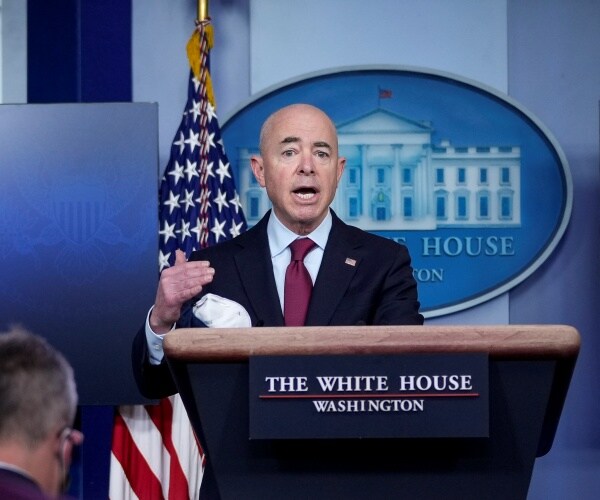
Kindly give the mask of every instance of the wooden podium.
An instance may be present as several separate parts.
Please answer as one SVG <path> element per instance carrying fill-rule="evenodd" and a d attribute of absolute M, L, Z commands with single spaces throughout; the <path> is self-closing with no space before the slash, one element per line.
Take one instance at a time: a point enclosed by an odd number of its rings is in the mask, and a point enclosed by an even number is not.
<path fill-rule="evenodd" d="M 580 346 L 579 333 L 571 327 L 559 325 L 510 325 L 506 326 L 375 326 L 227 329 L 179 329 L 165 336 L 165 352 L 182 398 L 208 460 L 203 483 L 208 497 L 227 499 L 379 499 L 398 498 L 423 499 L 526 499 L 535 458 L 548 452 L 552 444 Z M 400 355 L 418 353 L 487 353 L 489 360 L 489 438 L 249 440 L 248 360 L 251 356 L 324 355 Z"/>

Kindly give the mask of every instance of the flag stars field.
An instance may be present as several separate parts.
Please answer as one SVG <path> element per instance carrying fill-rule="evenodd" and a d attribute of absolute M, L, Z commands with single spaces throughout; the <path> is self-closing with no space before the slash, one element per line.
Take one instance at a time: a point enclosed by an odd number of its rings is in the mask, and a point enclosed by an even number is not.
<path fill-rule="evenodd" d="M 243 214 L 241 200 L 236 190 L 230 163 L 225 153 L 215 105 L 207 96 L 207 85 L 199 81 L 200 75 L 191 71 L 188 89 L 188 97 L 179 127 L 174 136 L 169 159 L 161 185 L 160 196 L 160 269 L 166 268 L 165 259 L 172 265 L 176 249 L 181 248 L 188 258 L 192 251 L 237 236 L 246 229 L 246 222 Z"/>

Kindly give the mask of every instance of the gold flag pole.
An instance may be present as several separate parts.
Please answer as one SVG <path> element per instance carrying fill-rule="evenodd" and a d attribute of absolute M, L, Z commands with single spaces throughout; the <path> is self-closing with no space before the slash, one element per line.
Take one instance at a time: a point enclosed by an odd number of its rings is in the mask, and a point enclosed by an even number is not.
<path fill-rule="evenodd" d="M 197 15 L 197 19 L 198 21 L 202 21 L 208 18 L 209 17 L 208 10 L 208 6 L 209 0 L 198 0 Z"/>

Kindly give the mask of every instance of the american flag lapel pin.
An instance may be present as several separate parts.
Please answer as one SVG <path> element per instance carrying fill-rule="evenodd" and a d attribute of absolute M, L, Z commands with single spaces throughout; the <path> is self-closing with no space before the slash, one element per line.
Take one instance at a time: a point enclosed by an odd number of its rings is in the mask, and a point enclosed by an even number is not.
<path fill-rule="evenodd" d="M 345 263 L 346 264 L 354 267 L 355 265 L 356 267 L 356 260 L 351 258 L 346 258 Z"/>

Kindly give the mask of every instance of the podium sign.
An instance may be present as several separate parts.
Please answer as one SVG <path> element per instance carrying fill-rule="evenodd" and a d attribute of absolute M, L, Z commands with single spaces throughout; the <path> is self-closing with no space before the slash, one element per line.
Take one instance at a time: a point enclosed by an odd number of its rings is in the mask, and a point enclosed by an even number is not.
<path fill-rule="evenodd" d="M 404 438 L 481 438 L 489 435 L 488 358 L 485 353 L 386 356 L 254 356 L 249 359 L 249 439 Z"/>

